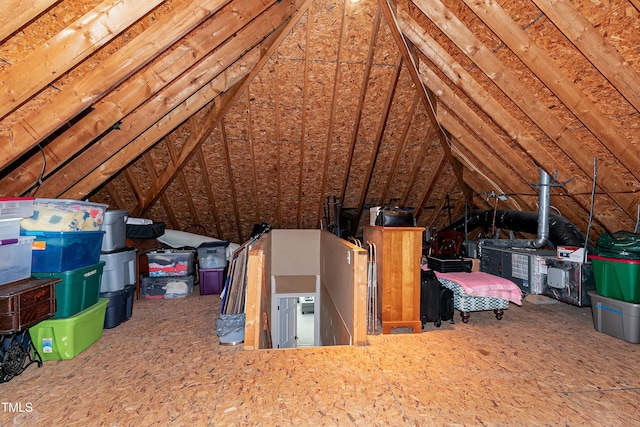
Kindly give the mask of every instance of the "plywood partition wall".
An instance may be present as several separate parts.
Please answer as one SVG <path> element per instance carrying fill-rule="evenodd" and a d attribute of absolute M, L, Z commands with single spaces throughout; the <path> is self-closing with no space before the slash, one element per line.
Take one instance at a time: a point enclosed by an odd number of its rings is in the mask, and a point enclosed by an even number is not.
<path fill-rule="evenodd" d="M 270 239 L 270 234 L 265 234 L 258 239 L 249 251 L 246 304 L 245 338 L 244 345 L 244 350 L 253 350 L 271 347 L 271 339 L 269 321 L 270 311 L 268 302 L 271 298 L 269 282 L 266 278 L 270 276 L 270 251 L 264 249 L 269 247 Z"/>
<path fill-rule="evenodd" d="M 367 279 L 366 273 L 367 263 L 367 252 L 363 249 L 356 246 L 327 232 L 323 232 L 321 236 L 320 268 L 321 286 L 321 298 L 330 297 L 332 303 L 351 336 L 352 343 L 336 342 L 338 344 L 347 344 L 362 345 L 366 343 L 366 301 Z M 332 333 L 331 328 L 324 328 L 321 332 L 323 343 L 328 344 L 324 340 L 333 338 L 324 335 Z M 327 301 L 321 303 L 326 306 Z M 321 327 L 323 321 L 321 316 Z"/>
<path fill-rule="evenodd" d="M 249 251 L 245 336 L 244 349 L 249 350 L 272 347 L 270 330 L 273 319 L 270 307 L 272 297 L 271 276 L 301 276 L 320 275 L 320 324 L 322 345 L 361 345 L 366 343 L 366 275 L 367 255 L 366 251 L 328 232 L 319 230 L 273 230 L 260 238 Z"/>

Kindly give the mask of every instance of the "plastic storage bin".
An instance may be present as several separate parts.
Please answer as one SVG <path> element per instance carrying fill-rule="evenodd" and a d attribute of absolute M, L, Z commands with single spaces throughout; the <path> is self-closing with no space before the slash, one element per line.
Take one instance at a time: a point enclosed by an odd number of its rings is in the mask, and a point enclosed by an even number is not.
<path fill-rule="evenodd" d="M 128 210 L 107 210 L 104 215 L 104 220 L 102 228 L 105 233 L 102 243 L 101 251 L 105 252 L 114 251 L 126 247 L 126 223 L 128 215 Z"/>
<path fill-rule="evenodd" d="M 0 220 L 11 219 L 21 219 L 32 216 L 34 212 L 33 207 L 35 198 L 31 197 L 27 197 L 23 198 L 0 198 Z"/>
<path fill-rule="evenodd" d="M 35 237 L 32 247 L 32 272 L 61 272 L 80 268 L 99 263 L 101 245 L 104 231 L 78 232 L 53 232 L 21 230 L 21 234 Z"/>
<path fill-rule="evenodd" d="M 209 269 L 205 269 L 201 268 L 199 271 L 199 291 L 200 295 L 218 294 L 222 293 L 224 285 L 225 279 L 225 273 L 224 268 Z"/>
<path fill-rule="evenodd" d="M 56 284 L 55 291 L 57 305 L 57 309 L 53 318 L 66 318 L 74 315 L 92 306 L 97 303 L 100 297 L 101 280 L 104 266 L 104 261 L 90 266 L 68 271 L 55 273 L 33 273 L 34 278 L 57 278 L 62 280 Z"/>
<path fill-rule="evenodd" d="M 116 292 L 104 292 L 100 294 L 100 297 L 110 299 L 106 309 L 104 323 L 104 329 L 110 329 L 118 326 L 125 320 L 131 317 L 131 312 L 129 309 L 132 305 L 135 286 L 130 285 Z"/>
<path fill-rule="evenodd" d="M 630 259 L 610 258 L 597 255 L 592 255 L 588 257 L 591 261 L 593 268 L 596 291 L 602 296 L 633 303 L 640 303 L 640 260 Z"/>
<path fill-rule="evenodd" d="M 202 244 L 197 248 L 198 262 L 199 267 L 204 269 L 223 268 L 227 266 L 226 249 L 229 245 L 229 241 L 221 241 L 217 242 L 206 242 Z"/>
<path fill-rule="evenodd" d="M 169 277 L 159 277 L 143 276 L 141 283 L 141 294 L 148 299 L 163 299 L 182 298 L 187 296 L 193 291 L 194 276 L 190 275 L 191 276 Z"/>
<path fill-rule="evenodd" d="M 169 249 L 167 250 L 152 251 L 147 254 L 149 267 L 149 276 L 153 277 L 176 276 L 182 276 L 193 275 L 195 267 L 194 260 L 195 250 L 177 250 Z"/>
<path fill-rule="evenodd" d="M 96 304 L 71 317 L 63 319 L 50 319 L 41 322 L 29 329 L 32 341 L 44 361 L 53 360 L 70 360 L 99 340 L 102 335 L 106 309 L 109 302 L 108 298 L 101 298 Z"/>
<path fill-rule="evenodd" d="M 30 277 L 32 270 L 31 258 L 33 237 L 19 237 L 15 239 L 10 239 L 0 242 L 0 285 L 16 281 Z"/>
<path fill-rule="evenodd" d="M 161 236 L 165 233 L 165 222 L 154 222 L 151 224 L 146 225 L 138 224 L 126 224 L 126 237 L 130 238 L 145 239 L 154 239 Z"/>
<path fill-rule="evenodd" d="M 136 249 L 130 248 L 124 248 L 123 250 L 107 253 L 101 253 L 99 259 L 105 263 L 101 285 L 100 292 L 114 292 L 122 290 L 127 285 L 136 284 Z"/>
<path fill-rule="evenodd" d="M 598 331 L 614 337 L 622 339 L 631 343 L 640 343 L 640 304 L 635 304 L 609 298 L 603 296 L 593 291 L 588 291 L 591 301 L 591 305 L 594 328 Z"/>
<path fill-rule="evenodd" d="M 0 221 L 0 243 L 4 240 L 11 239 L 17 239 L 20 235 L 20 223 L 21 219 L 5 219 Z"/>
<path fill-rule="evenodd" d="M 58 232 L 91 231 L 101 231 L 104 219 L 104 213 L 108 205 L 75 200 L 59 199 L 50 199 L 36 198 L 33 203 L 33 215 L 28 218 L 24 218 L 21 222 L 21 228 L 24 230 Z"/>

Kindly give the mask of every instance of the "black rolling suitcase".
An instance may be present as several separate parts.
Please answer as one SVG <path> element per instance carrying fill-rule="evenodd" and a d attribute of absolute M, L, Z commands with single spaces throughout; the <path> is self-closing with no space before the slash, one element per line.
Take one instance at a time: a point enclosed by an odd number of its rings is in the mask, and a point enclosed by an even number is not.
<path fill-rule="evenodd" d="M 436 327 L 440 327 L 443 320 L 453 320 L 454 309 L 453 306 L 453 291 L 443 286 L 442 285 L 435 274 L 432 270 L 421 270 L 421 296 L 420 313 L 421 321 L 423 326 L 429 322 L 433 322 Z"/>

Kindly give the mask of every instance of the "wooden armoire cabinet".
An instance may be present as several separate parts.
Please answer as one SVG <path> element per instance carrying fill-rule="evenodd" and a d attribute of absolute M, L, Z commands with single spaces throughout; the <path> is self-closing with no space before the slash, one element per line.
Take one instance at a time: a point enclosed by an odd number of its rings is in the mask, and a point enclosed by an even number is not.
<path fill-rule="evenodd" d="M 387 227 L 366 225 L 364 229 L 364 243 L 371 242 L 375 244 L 377 252 L 377 296 L 378 314 L 381 320 L 383 333 L 390 333 L 392 328 L 404 327 L 411 328 L 415 334 L 422 331 L 420 316 L 420 263 L 422 255 L 422 243 L 424 228 L 420 227 Z"/>

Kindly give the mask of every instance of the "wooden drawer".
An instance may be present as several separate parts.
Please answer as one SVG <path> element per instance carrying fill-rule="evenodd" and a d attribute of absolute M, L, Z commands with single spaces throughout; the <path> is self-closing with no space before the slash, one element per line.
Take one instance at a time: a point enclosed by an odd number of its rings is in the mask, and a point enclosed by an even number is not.
<path fill-rule="evenodd" d="M 54 315 L 56 311 L 55 286 L 61 279 L 26 279 L 0 286 L 0 334 L 15 333 L 34 325 Z"/>

